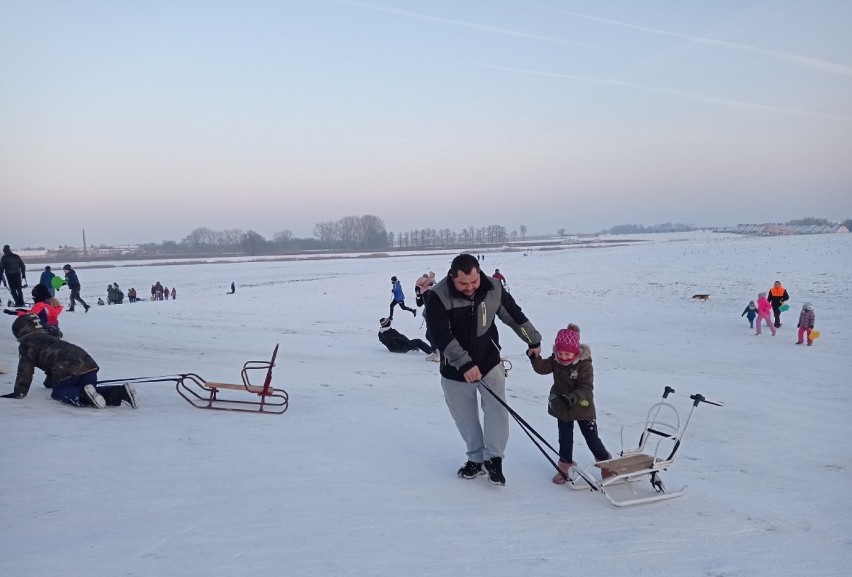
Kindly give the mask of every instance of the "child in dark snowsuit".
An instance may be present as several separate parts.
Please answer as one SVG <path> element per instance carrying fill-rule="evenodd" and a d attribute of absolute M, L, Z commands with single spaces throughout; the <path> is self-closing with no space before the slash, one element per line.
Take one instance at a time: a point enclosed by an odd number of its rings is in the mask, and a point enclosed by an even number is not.
<path fill-rule="evenodd" d="M 757 308 L 754 301 L 750 301 L 748 305 L 740 316 L 746 316 L 750 324 L 750 328 L 754 328 L 754 321 L 757 315 Z"/>
<path fill-rule="evenodd" d="M 548 413 L 558 419 L 559 449 L 558 473 L 553 477 L 552 482 L 561 485 L 569 479 L 570 468 L 577 465 L 573 460 L 573 429 L 575 420 L 597 462 L 613 458 L 599 438 L 596 423 L 596 413 L 593 395 L 593 370 L 590 349 L 587 345 L 580 343 L 579 326 L 570 323 L 567 328 L 559 331 L 553 349 L 555 353 L 546 359 L 536 355 L 530 357 L 534 371 L 539 374 L 553 374 L 553 384 L 549 396 Z M 607 477 L 613 475 L 608 469 L 602 469 L 603 476 Z"/>
<path fill-rule="evenodd" d="M 380 321 L 380 329 L 378 336 L 380 342 L 386 346 L 390 352 L 404 353 L 413 350 L 419 349 L 428 354 L 433 353 L 433 348 L 421 339 L 410 339 L 397 331 L 391 327 L 391 319 L 383 317 Z"/>

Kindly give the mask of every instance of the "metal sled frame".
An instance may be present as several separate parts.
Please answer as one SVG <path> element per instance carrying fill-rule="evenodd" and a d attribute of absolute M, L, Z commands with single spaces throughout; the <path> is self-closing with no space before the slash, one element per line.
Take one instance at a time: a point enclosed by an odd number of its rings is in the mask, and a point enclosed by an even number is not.
<path fill-rule="evenodd" d="M 676 407 L 665 400 L 676 391 L 668 386 L 664 389 L 663 400 L 651 406 L 644 422 L 624 425 L 621 432 L 622 447 L 624 447 L 625 434 L 630 431 L 635 432 L 637 426 L 642 425 L 638 446 L 634 449 L 623 449 L 619 457 L 595 463 L 594 467 L 611 474 L 599 480 L 591 473 L 591 467 L 573 469 L 576 473 L 569 483 L 572 489 L 601 491 L 614 506 L 625 506 L 658 501 L 679 497 L 685 493 L 686 486 L 676 490 L 669 489 L 662 480 L 661 472 L 672 466 L 696 407 L 702 402 L 718 406 L 723 404 L 708 400 L 701 394 L 688 395 L 693 402 L 686 418 L 682 423 Z M 637 482 L 648 479 L 650 487 L 640 488 Z"/>
<path fill-rule="evenodd" d="M 194 373 L 182 374 L 176 383 L 176 390 L 184 399 L 196 408 L 206 409 L 281 414 L 287 410 L 289 399 L 287 392 L 272 386 L 272 373 L 279 347 L 276 343 L 270 361 L 249 361 L 245 363 L 241 372 L 242 384 L 234 384 L 209 382 Z M 249 378 L 249 371 L 265 371 L 264 385 L 253 385 Z M 219 396 L 222 390 L 248 393 L 257 396 L 252 400 L 245 400 L 245 395 Z M 239 396 L 244 398 L 234 398 Z"/>

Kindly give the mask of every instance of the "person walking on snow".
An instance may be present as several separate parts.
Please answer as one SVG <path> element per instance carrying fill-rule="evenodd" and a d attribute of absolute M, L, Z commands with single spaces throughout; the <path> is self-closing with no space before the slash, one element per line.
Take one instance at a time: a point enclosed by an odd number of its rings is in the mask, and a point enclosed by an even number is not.
<path fill-rule="evenodd" d="M 398 304 L 401 309 L 409 311 L 416 317 L 416 309 L 409 308 L 405 304 L 404 296 L 400 281 L 398 280 L 396 276 L 391 276 L 392 290 L 392 300 L 390 304 L 389 317 L 387 318 L 393 319 L 394 307 Z"/>
<path fill-rule="evenodd" d="M 815 324 L 815 314 L 811 302 L 805 302 L 801 311 L 797 325 L 798 329 L 798 339 L 796 344 L 803 344 L 803 339 L 807 334 L 807 346 L 811 346 L 813 342 L 811 334 Z"/>
<path fill-rule="evenodd" d="M 483 273 L 476 258 L 470 254 L 460 254 L 453 259 L 447 276 L 432 288 L 425 314 L 428 330 L 440 353 L 441 384 L 449 411 L 466 446 L 467 461 L 456 473 L 461 478 L 472 479 L 483 473 L 483 464 L 491 483 L 505 486 L 502 464 L 509 433 L 509 414 L 499 400 L 505 400 L 505 370 L 501 363 L 499 334 L 494 321 L 498 318 L 513 330 L 527 346 L 529 355 L 540 353 L 541 336 L 508 292 L 504 291 L 499 282 Z M 482 405 L 483 419 L 481 425 L 478 404 Z"/>
<path fill-rule="evenodd" d="M 757 314 L 756 335 L 761 335 L 761 322 L 765 321 L 773 336 L 776 334 L 776 330 L 771 321 L 771 317 L 772 307 L 768 300 L 765 292 L 758 293 L 757 306 Z"/>
<path fill-rule="evenodd" d="M 574 324 L 569 324 L 567 328 L 558 331 L 553 348 L 553 355 L 546 359 L 535 355 L 530 355 L 530 361 L 535 372 L 542 375 L 553 374 L 553 384 L 549 393 L 548 414 L 557 418 L 559 449 L 558 473 L 552 479 L 553 483 L 561 485 L 568 481 L 571 467 L 576 467 L 573 457 L 573 430 L 576 423 L 596 461 L 604 461 L 612 458 L 599 437 L 597 428 L 593 389 L 594 376 L 590 348 L 585 344 L 580 343 L 580 328 Z M 605 478 L 614 474 L 603 468 L 601 475 Z"/>
<path fill-rule="evenodd" d="M 25 306 L 22 288 L 26 282 L 26 267 L 20 256 L 12 252 L 9 245 L 4 245 L 3 250 L 3 254 L 0 258 L 0 275 L 10 292 L 14 301 L 14 307 L 23 307 Z"/>
<path fill-rule="evenodd" d="M 44 270 L 40 276 L 40 284 L 44 286 L 47 290 L 50 296 L 53 297 L 55 296 L 55 289 L 53 286 L 53 280 L 56 276 L 52 271 L 50 266 L 45 266 Z"/>
<path fill-rule="evenodd" d="M 781 328 L 780 316 L 781 312 L 780 307 L 790 298 L 786 290 L 782 285 L 780 281 L 775 281 L 774 286 L 770 289 L 768 299 L 771 305 L 772 310 L 774 314 L 774 324 L 775 328 Z"/>
<path fill-rule="evenodd" d="M 119 406 L 126 401 L 131 407 L 136 408 L 135 390 L 130 384 L 105 386 L 97 384 L 98 365 L 90 355 L 80 347 L 47 334 L 43 329 L 37 315 L 27 314 L 17 318 L 12 325 L 12 331 L 19 344 L 19 360 L 13 393 L 3 394 L 2 398 L 23 399 L 28 395 L 35 368 L 41 369 L 45 374 L 44 386 L 52 390 L 51 397 L 57 401 L 80 407 L 89 406 L 100 409 L 109 406 Z"/>
<path fill-rule="evenodd" d="M 757 315 L 757 308 L 754 301 L 750 301 L 749 303 L 741 315 L 740 317 L 745 316 L 750 324 L 750 328 L 754 328 L 754 321 Z"/>
<path fill-rule="evenodd" d="M 501 284 L 504 289 L 507 289 L 507 285 L 505 276 L 501 273 L 499 269 L 495 269 L 495 271 L 492 277 L 500 281 Z"/>
<path fill-rule="evenodd" d="M 65 276 L 66 282 L 70 290 L 70 301 L 68 311 L 73 313 L 75 305 L 75 301 L 80 302 L 84 307 L 85 312 L 89 311 L 90 307 L 80 296 L 80 292 L 81 286 L 76 273 L 70 264 L 66 264 L 63 268 Z"/>

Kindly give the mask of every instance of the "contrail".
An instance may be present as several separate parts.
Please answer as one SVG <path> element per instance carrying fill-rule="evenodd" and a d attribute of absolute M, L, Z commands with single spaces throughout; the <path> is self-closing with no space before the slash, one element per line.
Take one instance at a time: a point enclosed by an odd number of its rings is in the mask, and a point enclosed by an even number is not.
<path fill-rule="evenodd" d="M 474 29 L 506 35 L 560 44 L 581 47 L 592 47 L 591 45 L 559 38 L 528 33 L 502 28 L 463 21 L 431 16 L 419 13 L 361 2 L 354 0 L 335 0 L 338 2 L 389 14 L 427 21 Z"/>
<path fill-rule="evenodd" d="M 814 58 L 782 51 L 758 47 L 749 45 L 680 33 L 632 24 L 625 22 L 608 19 L 540 5 L 528 2 L 521 2 L 525 4 L 546 10 L 578 18 L 641 31 L 684 39 L 692 42 L 718 46 L 760 54 L 805 67 L 841 76 L 852 76 L 852 67 L 837 64 Z"/>
<path fill-rule="evenodd" d="M 741 101 L 710 95 L 677 89 L 666 88 L 618 80 L 587 77 L 575 75 L 510 67 L 467 61 L 457 61 L 462 64 L 495 70 L 548 77 L 566 79 L 597 84 L 624 87 L 660 93 L 702 102 L 724 106 L 755 109 L 782 113 L 852 121 L 852 116 L 814 111 L 773 106 Z"/>

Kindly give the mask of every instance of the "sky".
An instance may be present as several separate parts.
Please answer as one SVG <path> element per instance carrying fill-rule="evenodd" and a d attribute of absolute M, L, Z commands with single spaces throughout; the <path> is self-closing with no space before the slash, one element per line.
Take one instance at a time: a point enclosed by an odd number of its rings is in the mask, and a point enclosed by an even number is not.
<path fill-rule="evenodd" d="M 208 381 L 235 383 L 245 361 L 268 359 L 276 342 L 280 347 L 272 383 L 289 394 L 289 410 L 278 416 L 196 410 L 178 396 L 173 382 L 137 383 L 138 408 L 81 409 L 51 401 L 39 370 L 24 400 L 0 399 L 0 575 L 11 577 L 278 577 L 282 576 L 421 577 L 468 575 L 548 577 L 567 574 L 655 577 L 665 576 L 844 577 L 849 574 L 852 505 L 849 501 L 852 423 L 850 303 L 852 299 L 852 234 L 760 238 L 708 233 L 646 235 L 649 242 L 555 250 L 486 253 L 483 270 L 501 269 L 517 302 L 542 335 L 545 353 L 561 328 L 574 321 L 592 356 L 598 431 L 609 452 L 633 448 L 639 433 L 630 426 L 622 444 L 622 426 L 641 421 L 668 385 L 678 391 L 668 399 L 685 420 L 691 393 L 725 404 L 697 406 L 673 465 L 660 476 L 672 490 L 687 486 L 684 496 L 651 504 L 615 508 L 602 494 L 551 484 L 554 468 L 513 421 L 504 460 L 505 487 L 491 486 L 485 477 L 463 481 L 455 473 L 466 459 L 465 448 L 444 401 L 437 368 L 423 353 L 390 354 L 378 340 L 379 318 L 388 314 L 391 273 L 398 276 L 408 297 L 424 270 L 445 271 L 454 254 L 406 254 L 390 257 L 238 263 L 76 266 L 86 301 L 105 297 L 107 283 L 144 290 L 157 280 L 177 290 L 177 300 L 93 307 L 88 313 L 63 311 L 59 321 L 65 340 L 84 348 L 100 366 L 99 379 L 120 380 L 194 372 Z M 552 377 L 535 374 L 525 356 L 526 344 L 498 321 L 501 349 L 512 365 L 507 379 L 507 403 L 553 447 L 557 442 L 557 423 L 546 411 Z M 778 333 L 758 336 L 741 315 L 746 304 L 780 278 L 791 296 Z M 0 315 L 0 362 L 12 371 L 0 375 L 0 395 L 12 391 L 18 346 L 9 329 L 13 317 Z M 798 311 L 812 301 L 820 336 L 811 347 L 795 345 Z M 425 338 L 421 315 L 395 314 L 394 328 L 411 338 Z M 575 432 L 573 456 L 581 467 L 591 467 L 593 458 L 580 434 Z M 648 480 L 637 480 L 636 492 L 649 493 Z M 710 293 L 709 302 L 693 301 L 695 293 Z M 67 303 L 67 286 L 57 296 Z"/>
<path fill-rule="evenodd" d="M 509 233 L 525 226 L 529 234 L 596 232 L 618 224 L 684 223 L 703 227 L 783 221 L 810 216 L 839 221 L 852 217 L 852 37 L 848 33 L 852 4 L 843 0 L 810 1 L 630 2 L 337 0 L 289 1 L 0 2 L 0 185 L 5 211 L 20 215 L 44 208 L 38 219 L 5 219 L 2 236 L 12 247 L 81 245 L 83 228 L 90 244 L 120 244 L 183 239 L 195 228 L 253 230 L 269 239 L 279 230 L 310 238 L 315 224 L 368 213 L 380 217 L 390 232 L 503 225 Z"/>

